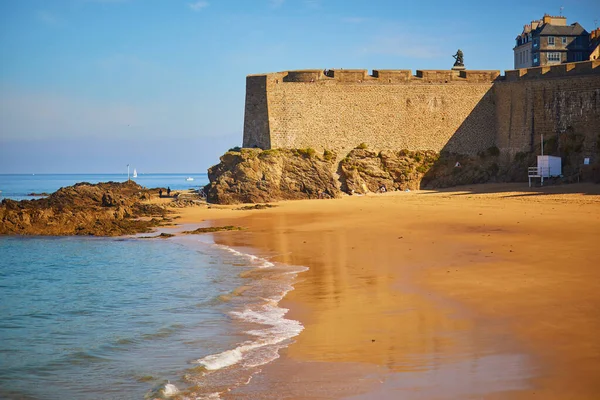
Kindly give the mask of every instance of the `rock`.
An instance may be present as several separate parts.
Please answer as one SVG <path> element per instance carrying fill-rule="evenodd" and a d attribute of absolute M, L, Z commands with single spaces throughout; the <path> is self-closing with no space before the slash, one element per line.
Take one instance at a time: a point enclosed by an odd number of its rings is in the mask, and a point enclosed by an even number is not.
<path fill-rule="evenodd" d="M 336 155 L 326 149 L 322 156 L 311 149 L 241 149 L 229 151 L 221 157 L 221 162 L 208 170 L 210 184 L 205 188 L 208 202 L 224 204 L 247 203 L 259 203 L 290 199 L 330 198 L 339 197 L 342 192 L 353 194 L 395 190 L 408 191 L 419 189 L 434 189 L 481 183 L 527 181 L 527 166 L 535 165 L 536 159 L 535 153 L 518 153 L 511 157 L 501 153 L 497 147 L 493 146 L 475 155 L 464 155 L 445 152 L 439 153 L 430 150 L 414 151 L 403 150 L 395 151 L 390 150 L 374 151 L 361 144 L 335 165 Z M 581 169 L 581 173 L 564 179 L 584 179 L 600 182 L 600 162 Z"/>
<path fill-rule="evenodd" d="M 460 185 L 493 182 L 499 180 L 509 172 L 500 168 L 497 154 L 491 149 L 476 156 L 462 155 L 450 153 L 439 153 L 430 150 L 420 151 L 411 151 L 405 150 L 395 151 L 385 150 L 378 152 L 372 151 L 362 148 L 355 148 L 340 163 L 340 179 L 342 183 L 342 190 L 348 193 L 359 193 L 378 192 L 383 185 L 388 190 L 399 190 L 408 191 L 418 189 L 430 189 L 451 187 Z"/>
<path fill-rule="evenodd" d="M 311 149 L 279 149 L 271 150 L 249 149 L 242 149 L 238 151 L 229 151 L 220 158 L 221 162 L 208 170 L 210 184 L 205 188 L 208 202 L 223 204 L 254 203 L 262 203 L 283 200 L 330 198 L 339 197 L 341 193 L 334 173 L 335 165 L 335 156 L 328 153 L 322 156 L 317 154 Z"/>
<path fill-rule="evenodd" d="M 384 185 L 387 191 L 392 190 L 418 189 L 425 174 L 439 158 L 439 154 L 433 151 L 419 151 L 413 152 L 405 150 L 399 151 L 390 151 L 386 150 L 379 152 L 372 151 L 362 148 L 355 148 L 340 163 L 339 172 L 343 190 L 348 193 L 359 193 L 378 192 Z"/>
<path fill-rule="evenodd" d="M 148 231 L 153 227 L 158 226 L 168 212 L 161 206 L 141 203 L 141 199 L 149 197 L 149 191 L 131 181 L 121 183 L 110 182 L 97 184 L 79 183 L 73 186 L 62 188 L 45 198 L 34 200 L 25 200 L 18 202 L 5 198 L 0 205 L 0 234 L 45 235 L 79 235 L 114 236 Z"/>

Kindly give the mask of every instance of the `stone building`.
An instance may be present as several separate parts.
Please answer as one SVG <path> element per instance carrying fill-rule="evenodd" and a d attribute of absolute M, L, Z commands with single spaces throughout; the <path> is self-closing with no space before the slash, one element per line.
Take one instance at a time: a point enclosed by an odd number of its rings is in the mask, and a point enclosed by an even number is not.
<path fill-rule="evenodd" d="M 531 23 L 524 26 L 522 33 L 516 37 L 516 45 L 513 50 L 514 50 L 514 69 L 528 68 L 532 67 L 532 30 L 535 30 L 541 24 L 541 20 L 538 21 L 531 21 Z"/>
<path fill-rule="evenodd" d="M 595 30 L 590 33 L 590 53 L 589 60 L 596 60 L 600 59 L 600 28 L 596 28 Z"/>
<path fill-rule="evenodd" d="M 590 34 L 577 22 L 567 26 L 567 19 L 563 16 L 553 16 L 545 15 L 541 19 L 524 26 L 523 32 L 516 39 L 516 44 L 514 48 L 514 65 L 515 69 L 525 68 L 588 60 L 590 55 Z"/>

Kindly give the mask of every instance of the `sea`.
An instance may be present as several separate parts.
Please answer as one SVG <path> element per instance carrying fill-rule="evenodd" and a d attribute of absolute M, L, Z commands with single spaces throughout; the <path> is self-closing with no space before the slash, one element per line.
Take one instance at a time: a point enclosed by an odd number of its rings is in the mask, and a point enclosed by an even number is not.
<path fill-rule="evenodd" d="M 232 388 L 248 384 L 263 366 L 278 358 L 279 351 L 290 344 L 303 328 L 300 322 L 285 317 L 287 311 L 278 304 L 291 289 L 295 279 L 306 267 L 277 264 L 267 256 L 258 257 L 251 249 L 233 248 L 216 243 L 210 234 L 200 235 L 177 235 L 168 239 L 150 239 L 134 236 L 111 238 L 85 237 L 42 237 L 0 236 L 0 398 L 5 399 L 218 399 Z M 0 175 L 1 197 L 18 200 L 31 199 L 77 182 L 125 181 L 127 177 L 122 174 L 60 175 Z M 200 188 L 208 182 L 206 174 L 146 174 L 133 179 L 145 187 L 169 187 L 173 190 Z"/>

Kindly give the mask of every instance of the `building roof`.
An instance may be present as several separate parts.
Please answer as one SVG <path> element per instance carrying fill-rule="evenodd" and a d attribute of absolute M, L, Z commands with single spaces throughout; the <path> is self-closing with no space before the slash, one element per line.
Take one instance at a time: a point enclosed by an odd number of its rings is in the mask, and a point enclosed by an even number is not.
<path fill-rule="evenodd" d="M 538 28 L 538 34 L 546 36 L 552 35 L 561 36 L 577 36 L 589 33 L 578 23 L 576 22 L 568 26 L 561 26 L 548 24 L 544 24 Z"/>
<path fill-rule="evenodd" d="M 590 33 L 590 53 L 594 53 L 599 46 L 600 48 L 600 28 L 596 28 L 595 30 Z"/>
<path fill-rule="evenodd" d="M 590 32 L 590 43 L 591 47 L 595 48 L 596 46 L 600 44 L 600 28 L 596 28 L 594 31 Z"/>

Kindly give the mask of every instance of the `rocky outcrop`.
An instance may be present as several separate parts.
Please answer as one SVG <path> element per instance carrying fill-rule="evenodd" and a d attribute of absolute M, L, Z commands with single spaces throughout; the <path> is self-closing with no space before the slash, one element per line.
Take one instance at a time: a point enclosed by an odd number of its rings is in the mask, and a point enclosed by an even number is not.
<path fill-rule="evenodd" d="M 230 151 L 221 157 L 221 163 L 209 169 L 210 184 L 206 188 L 208 201 L 221 204 L 270 202 L 275 200 L 338 197 L 341 193 L 354 194 L 395 190 L 433 189 L 492 182 L 527 182 L 527 168 L 536 164 L 536 155 L 532 153 L 518 153 L 509 159 L 506 154 L 502 155 L 497 147 L 493 146 L 475 155 L 464 155 L 446 152 L 401 150 L 397 151 L 386 150 L 378 151 L 368 149 L 367 145 L 361 143 L 336 165 L 334 153 L 327 151 L 321 156 L 311 149 L 277 149 L 271 150 L 249 149 L 238 149 Z M 580 178 L 593 181 L 600 181 L 600 163 L 583 168 L 577 167 L 577 173 L 559 178 L 558 182 L 569 182 Z M 569 159 L 566 160 L 565 172 L 569 172 Z M 565 147 L 561 152 L 566 153 L 569 148 Z"/>
<path fill-rule="evenodd" d="M 418 189 L 423 176 L 434 164 L 440 156 L 434 151 L 419 151 L 415 152 L 407 151 L 385 151 L 378 152 L 359 147 L 351 151 L 340 163 L 339 173 L 343 191 L 350 194 L 355 193 L 364 194 L 370 192 L 379 192 L 383 186 L 386 190 L 393 190 Z"/>
<path fill-rule="evenodd" d="M 519 160 L 504 164 L 509 166 L 503 168 L 498 148 L 492 147 L 476 156 L 463 155 L 443 152 L 442 154 L 432 151 L 390 151 L 386 150 L 379 152 L 369 150 L 365 148 L 357 148 L 353 150 L 340 163 L 340 179 L 343 191 L 349 193 L 360 193 L 377 192 L 384 186 L 386 190 L 427 189 L 443 188 L 469 184 L 503 181 L 527 180 L 527 165 L 531 162 L 531 158 L 526 155 L 520 156 Z"/>
<path fill-rule="evenodd" d="M 211 183 L 206 187 L 207 200 L 212 203 L 226 204 L 249 203 L 261 203 L 281 200 L 331 198 L 340 197 L 340 192 L 334 172 L 335 154 L 326 151 L 323 155 L 317 154 L 311 149 L 295 149 L 291 150 L 279 149 L 271 150 L 249 149 L 242 149 L 238 151 L 229 151 L 220 158 L 221 162 L 208 170 L 209 179 Z"/>
<path fill-rule="evenodd" d="M 79 235 L 112 236 L 145 232 L 158 225 L 165 219 L 167 212 L 164 208 L 143 202 L 150 198 L 151 191 L 140 186 L 132 181 L 122 183 L 111 182 L 95 184 L 81 183 L 60 189 L 46 198 L 35 200 L 14 201 L 5 198 L 0 205 L 0 234 L 47 235 Z"/>

